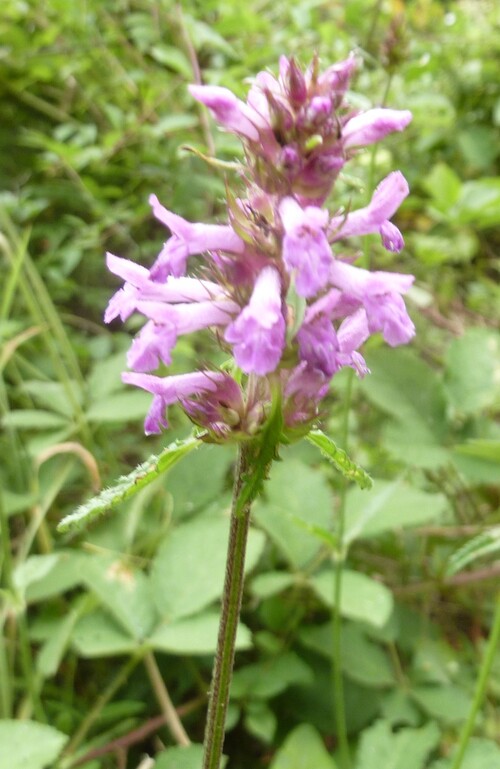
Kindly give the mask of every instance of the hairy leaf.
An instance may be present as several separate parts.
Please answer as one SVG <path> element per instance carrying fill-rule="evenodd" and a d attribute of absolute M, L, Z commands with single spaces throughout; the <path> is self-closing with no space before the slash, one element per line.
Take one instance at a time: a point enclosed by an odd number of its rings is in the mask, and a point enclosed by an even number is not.
<path fill-rule="evenodd" d="M 355 481 L 362 489 L 367 489 L 371 488 L 373 483 L 371 477 L 358 465 L 349 457 L 345 451 L 337 446 L 334 441 L 325 434 L 320 429 L 314 429 L 306 436 L 309 441 L 319 448 L 321 452 L 347 479 Z"/>
<path fill-rule="evenodd" d="M 100 515 L 112 509 L 125 500 L 133 496 L 143 488 L 151 483 L 160 475 L 168 470 L 185 456 L 200 445 L 199 439 L 193 435 L 184 440 L 173 442 L 158 455 L 154 455 L 134 469 L 130 474 L 120 477 L 114 486 L 105 489 L 98 495 L 79 507 L 71 514 L 65 517 L 58 526 L 58 530 L 64 532 L 75 527 L 80 527 L 90 522 Z"/>

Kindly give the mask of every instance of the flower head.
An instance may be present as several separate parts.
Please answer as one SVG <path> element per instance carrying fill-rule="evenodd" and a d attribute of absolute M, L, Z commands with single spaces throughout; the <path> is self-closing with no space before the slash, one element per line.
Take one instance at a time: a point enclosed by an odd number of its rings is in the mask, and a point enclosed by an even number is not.
<path fill-rule="evenodd" d="M 247 164 L 243 178 L 247 195 L 228 192 L 227 220 L 217 224 L 192 223 L 166 209 L 154 194 L 150 198 L 153 214 L 169 231 L 169 236 L 150 269 L 108 253 L 108 269 L 125 283 L 111 298 L 105 314 L 105 322 L 139 313 L 147 320 L 131 346 L 127 360 L 132 371 L 123 375 L 124 381 L 149 391 L 154 398 L 144 427 L 149 434 L 167 427 L 167 407 L 178 402 L 192 421 L 202 429 L 204 438 L 218 442 L 253 437 L 263 426 L 273 403 L 282 403 L 284 428 L 290 436 L 303 434 L 318 415 L 320 402 L 327 392 L 332 378 L 342 367 L 351 367 L 361 377 L 369 374 L 361 349 L 371 334 L 380 333 L 390 346 L 408 343 L 415 331 L 402 298 L 414 281 L 410 275 L 362 269 L 343 259 L 338 242 L 378 232 L 386 249 L 396 252 L 403 248 L 403 236 L 392 220 L 409 189 L 402 172 L 394 171 L 379 183 L 367 205 L 355 211 L 339 207 L 332 217 L 324 204 L 342 168 L 360 147 L 379 141 L 391 132 L 403 130 L 412 118 L 410 112 L 378 108 L 355 114 L 345 99 L 356 64 L 353 56 L 320 72 L 317 57 L 304 72 L 294 59 L 280 58 L 278 77 L 263 71 L 254 78 L 246 103 L 221 86 L 192 85 L 189 92 L 209 110 L 223 128 L 239 136 L 244 145 Z M 160 366 L 169 366 L 179 336 L 208 328 L 231 359 L 220 371 L 204 370 L 162 378 L 151 373 Z M 199 275 L 192 274 L 189 257 L 200 254 L 203 266 Z"/>

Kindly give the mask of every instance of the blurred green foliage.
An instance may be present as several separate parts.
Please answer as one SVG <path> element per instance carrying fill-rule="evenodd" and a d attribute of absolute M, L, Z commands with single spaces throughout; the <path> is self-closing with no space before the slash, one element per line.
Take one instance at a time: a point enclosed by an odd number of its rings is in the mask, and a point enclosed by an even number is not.
<path fill-rule="evenodd" d="M 225 178 L 186 147 L 232 160 L 241 151 L 233 137 L 216 130 L 185 89 L 200 69 L 204 81 L 245 93 L 244 79 L 292 54 L 305 64 L 316 50 L 325 64 L 356 50 L 362 64 L 350 98 L 357 107 L 382 104 L 414 111 L 411 127 L 359 159 L 337 185 L 330 207 L 366 201 L 374 185 L 390 170 L 401 167 L 413 190 L 398 217 L 408 245 L 402 255 L 386 254 L 375 241 L 363 258 L 373 266 L 416 273 L 409 306 L 419 334 L 409 350 L 387 350 L 372 340 L 366 355 L 373 374 L 355 387 L 348 452 L 375 478 L 373 491 L 347 490 L 346 567 L 339 611 L 343 617 L 346 714 L 357 769 L 374 769 L 371 756 L 393 769 L 444 769 L 468 711 L 499 576 L 500 376 L 500 237 L 500 10 L 491 0 L 371 0 L 238 3 L 234 0 L 172 2 L 139 0 L 3 0 L 0 16 L 0 155 L 0 247 L 3 277 L 0 289 L 1 530 L 0 755 L 0 769 L 27 767 L 136 769 L 144 752 L 157 756 L 157 769 L 199 769 L 199 748 L 178 749 L 162 721 L 148 655 L 153 654 L 194 743 L 201 742 L 222 575 L 233 451 L 204 446 L 125 503 L 122 511 L 78 536 L 56 534 L 57 523 L 99 488 L 189 430 L 178 414 L 166 439 L 142 438 L 142 420 L 150 397 L 120 384 L 134 319 L 124 329 L 103 327 L 102 312 L 116 284 L 103 267 L 106 249 L 150 265 L 166 235 L 151 217 L 146 198 L 154 191 L 166 206 L 195 221 L 223 216 Z M 331 676 L 332 555 L 336 546 L 336 508 L 342 483 L 309 443 L 284 450 L 255 512 L 227 746 L 234 769 L 334 769 L 337 764 Z M 462 769 L 496 769 L 500 764 L 500 658 L 497 654 L 484 705 Z M 203 337 L 179 342 L 173 370 L 184 371 L 215 354 Z M 336 439 L 341 432 L 346 377 L 335 378 L 323 429 Z"/>

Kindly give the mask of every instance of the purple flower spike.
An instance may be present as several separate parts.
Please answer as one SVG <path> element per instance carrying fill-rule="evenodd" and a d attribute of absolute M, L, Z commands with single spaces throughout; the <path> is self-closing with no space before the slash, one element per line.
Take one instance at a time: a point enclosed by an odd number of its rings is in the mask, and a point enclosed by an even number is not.
<path fill-rule="evenodd" d="M 397 110 L 382 108 L 376 108 L 351 118 L 344 126 L 342 133 L 343 144 L 346 149 L 369 145 L 379 141 L 391 132 L 404 130 L 413 118 L 409 110 Z"/>
<path fill-rule="evenodd" d="M 194 98 L 209 108 L 216 120 L 230 131 L 238 134 L 252 141 L 259 141 L 259 132 L 256 126 L 258 122 L 258 117 L 250 107 L 235 96 L 229 89 L 217 86 L 189 85 L 189 91 Z"/>
<path fill-rule="evenodd" d="M 310 206 L 303 209 L 295 199 L 288 197 L 281 201 L 279 210 L 285 233 L 283 241 L 283 259 L 287 270 L 291 273 L 296 272 L 296 289 L 298 294 L 306 298 L 314 296 L 319 290 L 325 287 L 328 281 L 332 260 L 331 250 L 325 232 L 328 219 L 328 212 L 319 208 Z"/>
<path fill-rule="evenodd" d="M 177 401 L 193 422 L 203 428 L 202 439 L 213 442 L 240 441 L 256 436 L 265 424 L 277 387 L 281 387 L 281 400 L 287 440 L 304 436 L 319 413 L 319 402 L 327 394 L 331 378 L 344 366 L 352 367 L 360 378 L 369 372 L 360 350 L 371 334 L 380 332 L 390 346 L 407 343 L 416 332 L 402 299 L 414 280 L 411 275 L 363 270 L 335 256 L 331 245 L 345 238 L 378 233 L 385 248 L 397 252 L 404 246 L 403 235 L 391 220 L 408 193 L 408 184 L 399 170 L 389 174 L 375 190 L 368 205 L 354 212 L 337 205 L 337 212 L 331 219 L 325 205 L 341 170 L 358 149 L 406 127 L 411 119 L 411 112 L 379 108 L 356 114 L 346 100 L 356 62 L 353 55 L 320 73 L 317 56 L 305 71 L 293 58 L 280 57 L 278 77 L 264 71 L 255 75 L 245 103 L 224 87 L 191 85 L 191 95 L 208 108 L 224 129 L 241 137 L 246 161 L 239 178 L 245 192 L 228 191 L 226 224 L 192 223 L 166 209 L 154 194 L 149 199 L 155 216 L 170 232 L 151 270 L 109 253 L 107 260 L 109 270 L 125 282 L 109 301 L 104 320 L 125 319 L 137 311 L 147 319 L 128 352 L 128 364 L 135 372 L 123 374 L 124 381 L 147 390 L 154 396 L 144 429 L 154 434 L 167 426 L 166 409 Z M 240 370 L 237 380 L 224 372 L 203 371 L 163 378 L 148 374 L 162 364 L 169 365 L 178 336 L 208 328 Z M 202 255 L 205 262 L 196 267 L 206 279 L 185 276 L 190 256 Z"/>
<path fill-rule="evenodd" d="M 215 391 L 224 378 L 225 374 L 208 371 L 202 371 L 162 378 L 147 374 L 127 372 L 122 373 L 122 380 L 126 383 L 137 386 L 153 394 L 153 403 L 145 421 L 145 430 L 146 434 L 160 433 L 162 428 L 167 428 L 168 424 L 165 413 L 168 406 L 180 400 L 206 392 Z"/>
<path fill-rule="evenodd" d="M 273 267 L 266 267 L 258 276 L 250 301 L 237 318 L 226 330 L 224 338 L 234 346 L 234 356 L 239 367 L 247 374 L 252 373 L 262 376 L 275 370 L 280 360 L 285 344 L 285 322 L 282 311 L 281 288 L 279 274 Z"/>

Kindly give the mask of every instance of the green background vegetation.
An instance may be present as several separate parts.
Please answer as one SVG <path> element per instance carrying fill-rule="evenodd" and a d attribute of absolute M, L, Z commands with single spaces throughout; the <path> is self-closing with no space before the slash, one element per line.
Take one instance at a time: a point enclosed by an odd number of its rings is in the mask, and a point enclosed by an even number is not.
<path fill-rule="evenodd" d="M 162 717 L 159 669 L 193 743 L 201 742 L 223 574 L 233 450 L 204 446 L 126 503 L 118 513 L 76 536 L 56 534 L 57 522 L 97 490 L 190 428 L 172 409 L 172 430 L 160 438 L 143 438 L 142 422 L 150 397 L 120 384 L 126 350 L 137 325 L 103 327 L 102 312 L 117 283 L 104 269 L 104 250 L 150 265 L 166 234 L 152 218 L 146 198 L 153 191 L 168 208 L 196 221 L 223 217 L 225 178 L 185 146 L 204 153 L 212 141 L 218 156 L 229 161 L 242 152 L 234 138 L 217 130 L 186 92 L 198 66 L 206 83 L 226 85 L 243 97 L 246 78 L 292 54 L 306 65 L 316 50 L 325 66 L 355 50 L 363 64 L 353 85 L 351 102 L 361 109 L 380 104 L 414 111 L 411 127 L 350 164 L 331 197 L 331 208 L 365 203 L 378 180 L 397 167 L 410 179 L 411 195 L 397 216 L 407 244 L 401 255 L 385 253 L 375 238 L 363 252 L 367 266 L 413 272 L 418 278 L 408 302 L 418 335 L 408 349 L 389 350 L 373 339 L 365 351 L 372 375 L 354 386 L 348 450 L 376 479 L 373 491 L 347 490 L 346 503 L 348 549 L 342 601 L 346 718 L 356 769 L 447 769 L 471 703 L 500 578 L 500 332 L 500 141 L 500 12 L 495 2 L 418 0 L 281 1 L 186 0 L 181 8 L 165 0 L 4 0 L 0 13 L 0 259 L 1 553 L 0 768 L 136 769 L 145 753 L 156 756 L 156 769 L 198 769 L 199 747 L 176 748 Z M 308 444 L 285 449 L 255 510 L 226 748 L 234 769 L 334 769 L 338 762 L 331 675 L 332 552 L 341 481 Z M 500 657 L 497 653 L 463 769 L 500 768 Z M 185 371 L 216 354 L 204 336 L 180 340 L 172 370 Z M 341 435 L 346 377 L 342 373 L 333 382 L 323 427 L 335 440 Z"/>

